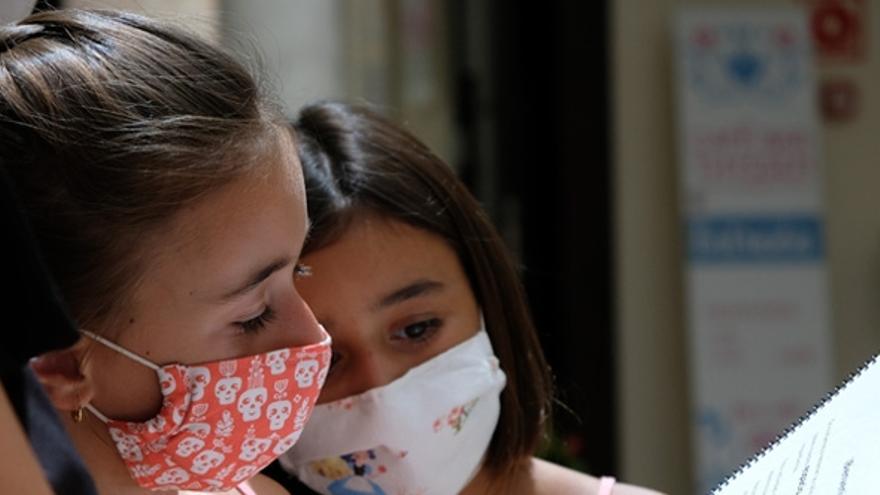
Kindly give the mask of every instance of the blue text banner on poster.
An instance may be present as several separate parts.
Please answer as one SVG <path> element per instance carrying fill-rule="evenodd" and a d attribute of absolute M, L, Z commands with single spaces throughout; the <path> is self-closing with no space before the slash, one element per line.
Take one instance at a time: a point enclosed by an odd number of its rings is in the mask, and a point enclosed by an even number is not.
<path fill-rule="evenodd" d="M 691 263 L 708 264 L 813 263 L 822 261 L 824 257 L 823 231 L 821 221 L 818 217 L 810 215 L 780 216 L 745 216 L 726 215 L 690 219 L 687 223 L 688 256 Z"/>

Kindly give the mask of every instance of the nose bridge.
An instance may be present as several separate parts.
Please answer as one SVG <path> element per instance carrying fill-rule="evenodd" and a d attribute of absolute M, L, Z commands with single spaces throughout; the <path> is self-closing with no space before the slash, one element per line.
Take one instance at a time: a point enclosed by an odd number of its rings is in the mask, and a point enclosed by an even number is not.
<path fill-rule="evenodd" d="M 291 327 L 290 337 L 293 341 L 293 345 L 302 346 L 320 342 L 324 339 L 324 332 L 313 313 L 311 309 L 304 300 L 297 293 L 292 303 L 291 320 L 289 323 Z"/>
<path fill-rule="evenodd" d="M 375 322 L 361 314 L 340 312 L 334 315 L 333 320 L 328 322 L 328 330 L 333 339 L 332 345 L 336 358 L 335 371 L 331 371 L 330 381 L 334 399 L 353 396 L 387 384 L 395 379 L 399 374 L 397 368 L 405 365 L 401 363 L 399 355 L 389 344 Z"/>
<path fill-rule="evenodd" d="M 361 379 L 358 380 L 359 388 L 355 393 L 361 393 L 388 384 L 396 378 L 395 364 L 393 359 L 384 353 L 374 349 L 364 349 L 358 353 L 356 371 Z"/>

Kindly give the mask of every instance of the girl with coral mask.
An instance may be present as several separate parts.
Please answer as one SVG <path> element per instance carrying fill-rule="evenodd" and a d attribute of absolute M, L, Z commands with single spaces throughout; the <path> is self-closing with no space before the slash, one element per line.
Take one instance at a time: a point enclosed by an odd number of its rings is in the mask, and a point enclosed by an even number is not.
<path fill-rule="evenodd" d="M 161 22 L 123 13 L 59 11 L 35 15 L 0 30 L 0 163 L 11 178 L 47 264 L 84 337 L 73 348 L 43 356 L 33 366 L 58 409 L 64 412 L 66 427 L 102 494 L 124 495 L 163 492 L 283 493 L 280 486 L 255 474 L 296 442 L 311 412 L 330 361 L 329 339 L 297 291 L 298 258 L 308 229 L 302 173 L 291 137 L 249 73 L 224 52 Z"/>
<path fill-rule="evenodd" d="M 551 381 L 512 260 L 481 208 L 450 169 L 413 136 L 366 109 L 326 102 L 305 108 L 294 125 L 304 170 L 312 228 L 301 260 L 314 274 L 299 284 L 300 292 L 334 339 L 331 369 L 313 418 L 297 444 L 280 459 L 285 470 L 316 493 L 337 495 L 378 494 L 610 494 L 646 494 L 655 492 L 585 475 L 533 458 L 551 408 Z"/>

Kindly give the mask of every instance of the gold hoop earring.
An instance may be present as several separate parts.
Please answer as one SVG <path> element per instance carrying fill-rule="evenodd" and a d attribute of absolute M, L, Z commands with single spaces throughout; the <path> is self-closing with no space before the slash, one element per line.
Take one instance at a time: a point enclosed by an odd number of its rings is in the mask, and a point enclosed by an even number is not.
<path fill-rule="evenodd" d="M 84 419 L 84 409 L 82 405 L 77 406 L 70 414 L 72 419 L 75 423 L 81 423 Z M 78 392 L 76 395 L 76 402 L 80 404 L 80 397 Z"/>

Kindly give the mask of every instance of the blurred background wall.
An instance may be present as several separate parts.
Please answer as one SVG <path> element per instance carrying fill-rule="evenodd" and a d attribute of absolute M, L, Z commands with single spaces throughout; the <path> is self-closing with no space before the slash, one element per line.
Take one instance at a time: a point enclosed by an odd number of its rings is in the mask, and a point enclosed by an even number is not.
<path fill-rule="evenodd" d="M 340 98 L 373 103 L 421 137 L 453 166 L 483 202 L 523 264 L 527 287 L 546 350 L 556 371 L 563 403 L 557 421 L 563 458 L 594 473 L 607 473 L 673 493 L 689 493 L 691 485 L 687 342 L 684 315 L 672 59 L 672 17 L 680 7 L 690 5 L 806 5 L 807 0 L 629 0 L 519 4 L 487 0 L 64 0 L 42 3 L 65 7 L 97 6 L 135 10 L 173 18 L 244 54 L 258 52 L 291 117 L 300 105 L 317 99 Z M 824 123 L 825 196 L 836 380 L 880 348 L 880 121 L 880 63 L 877 59 L 880 7 L 868 0 L 866 53 L 857 64 L 819 63 L 819 79 L 845 78 L 857 88 L 856 114 L 845 121 Z"/>
<path fill-rule="evenodd" d="M 619 362 L 621 468 L 630 477 L 675 493 L 688 493 L 690 479 L 687 418 L 687 355 L 683 315 L 680 222 L 677 200 L 676 136 L 671 43 L 672 15 L 683 5 L 796 5 L 800 2 L 776 0 L 754 1 L 724 1 L 618 0 L 612 3 L 612 65 L 616 255 L 616 306 Z M 866 57 L 857 64 L 818 63 L 819 81 L 834 77 L 846 77 L 856 85 L 860 93 L 856 116 L 849 122 L 824 124 L 823 143 L 826 184 L 825 191 L 834 355 L 837 382 L 880 348 L 880 168 L 877 161 L 880 154 L 880 62 L 877 58 L 880 5 L 870 2 L 866 23 L 868 36 Z"/>

